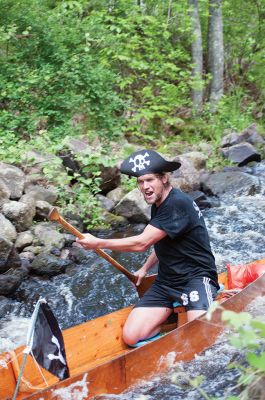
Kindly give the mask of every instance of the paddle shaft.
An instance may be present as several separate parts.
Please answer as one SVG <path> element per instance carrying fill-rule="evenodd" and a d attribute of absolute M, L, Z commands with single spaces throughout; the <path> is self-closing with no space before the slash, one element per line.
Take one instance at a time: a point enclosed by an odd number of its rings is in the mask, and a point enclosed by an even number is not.
<path fill-rule="evenodd" d="M 137 277 L 131 273 L 119 263 L 114 259 L 102 250 L 100 249 L 95 249 L 96 253 L 109 262 L 117 269 L 127 277 L 132 283 L 136 284 L 137 281 Z M 84 239 L 85 237 L 84 235 L 62 217 L 59 214 L 57 221 L 59 223 L 66 229 L 72 233 L 72 234 L 80 239 Z"/>

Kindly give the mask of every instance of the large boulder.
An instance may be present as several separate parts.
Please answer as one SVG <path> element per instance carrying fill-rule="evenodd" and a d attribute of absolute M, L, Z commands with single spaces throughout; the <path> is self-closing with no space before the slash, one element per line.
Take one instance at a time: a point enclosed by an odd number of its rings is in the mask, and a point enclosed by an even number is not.
<path fill-rule="evenodd" d="M 43 180 L 44 173 L 44 169 L 48 170 L 49 174 L 50 175 L 55 178 L 59 176 L 64 180 L 64 176 L 67 177 L 66 171 L 62 164 L 62 160 L 58 157 L 56 155 L 47 153 L 43 153 L 34 149 L 27 152 L 22 155 L 22 159 L 24 163 L 30 165 L 27 169 L 27 174 L 26 178 L 25 187 L 31 184 L 37 183 Z"/>
<path fill-rule="evenodd" d="M 0 178 L 0 206 L 4 203 L 8 201 L 10 197 L 11 193 L 11 191 L 6 184 L 3 179 Z"/>
<path fill-rule="evenodd" d="M 123 198 L 125 194 L 124 190 L 120 187 L 118 187 L 114 189 L 107 193 L 106 197 L 112 201 L 113 201 L 115 205 Z"/>
<path fill-rule="evenodd" d="M 23 249 L 28 246 L 30 246 L 33 242 L 34 238 L 31 232 L 29 231 L 25 231 L 20 233 L 19 233 L 16 240 L 15 245 L 16 248 L 21 251 Z"/>
<path fill-rule="evenodd" d="M 64 273 L 66 268 L 72 265 L 72 264 L 71 260 L 67 259 L 68 260 L 62 259 L 61 259 L 51 254 L 41 254 L 36 257 L 31 264 L 29 268 L 31 272 L 37 275 L 46 276 L 51 277 L 59 274 Z"/>
<path fill-rule="evenodd" d="M 24 189 L 25 181 L 25 176 L 24 172 L 20 169 L 12 165 L 6 164 L 2 162 L 0 162 L 0 177 L 10 191 L 10 198 L 13 199 L 17 199 L 21 197 Z"/>
<path fill-rule="evenodd" d="M 223 137 L 221 143 L 221 147 L 228 147 L 233 146 L 239 144 L 243 142 L 247 142 L 251 144 L 260 144 L 265 143 L 265 142 L 264 138 L 260 135 L 258 133 L 256 124 L 254 123 L 245 129 L 240 133 L 236 132 L 232 132 L 228 134 Z"/>
<path fill-rule="evenodd" d="M 6 272 L 8 268 L 6 265 L 8 258 L 13 246 L 12 242 L 8 240 L 1 236 L 0 237 L 0 274 Z"/>
<path fill-rule="evenodd" d="M 260 162 L 261 160 L 261 156 L 257 151 L 254 146 L 249 143 L 245 142 L 238 144 L 228 147 L 223 148 L 221 151 L 224 157 L 228 159 L 234 163 L 238 163 L 238 166 L 242 166 L 246 165 L 250 162 L 255 161 Z"/>
<path fill-rule="evenodd" d="M 243 172 L 237 171 L 223 171 L 209 175 L 204 182 L 202 182 L 203 191 L 207 194 L 217 196 L 226 193 L 238 195 L 253 195 L 261 192 L 262 188 L 262 184 L 259 178 Z"/>
<path fill-rule="evenodd" d="M 27 195 L 32 197 L 35 201 L 35 202 L 40 201 L 44 201 L 53 204 L 55 203 L 58 197 L 58 194 L 56 188 L 52 186 L 48 187 L 47 188 L 39 185 L 30 185 L 24 190 Z"/>
<path fill-rule="evenodd" d="M 200 189 L 200 173 L 194 166 L 193 162 L 189 159 L 184 156 L 179 156 L 174 159 L 174 161 L 178 161 L 181 163 L 181 167 L 177 170 L 172 173 L 170 179 L 172 186 L 177 188 L 185 192 L 195 191 Z"/>
<path fill-rule="evenodd" d="M 116 205 L 114 209 L 115 213 L 126 218 L 132 222 L 143 222 L 145 223 L 149 221 L 151 213 L 151 208 L 145 201 L 139 190 L 136 188 L 124 196 L 120 202 Z"/>
<path fill-rule="evenodd" d="M 20 269 L 10 270 L 9 273 L 0 275 L 0 295 L 5 296 L 12 294 L 20 285 L 22 282 L 27 276 L 27 270 L 23 268 L 18 268 Z"/>
<path fill-rule="evenodd" d="M 32 206 L 30 203 L 29 205 L 22 202 L 15 201 L 11 201 L 8 203 L 4 204 L 2 208 L 2 212 L 6 218 L 10 220 L 15 227 L 18 232 L 21 232 L 26 230 L 32 225 L 34 214 L 35 216 L 35 208 L 32 208 Z"/>
<path fill-rule="evenodd" d="M 204 169 L 206 166 L 206 162 L 208 158 L 209 157 L 205 154 L 199 151 L 189 151 L 191 152 L 184 153 L 176 158 L 179 160 L 181 161 L 179 162 L 183 162 L 183 158 L 184 159 L 190 162 L 195 169 L 198 170 Z"/>
<path fill-rule="evenodd" d="M 47 222 L 43 222 L 35 226 L 32 230 L 35 237 L 34 242 L 35 245 L 44 247 L 43 251 L 47 251 L 48 253 L 51 249 L 55 248 L 62 249 L 65 243 L 65 239 L 63 234 L 57 231 L 55 224 L 54 224 Z"/>
<path fill-rule="evenodd" d="M 16 230 L 14 226 L 10 221 L 10 220 L 5 217 L 1 212 L 0 214 L 0 218 L 1 236 L 3 237 L 10 241 L 14 241 L 16 239 L 17 235 L 17 234 Z"/>

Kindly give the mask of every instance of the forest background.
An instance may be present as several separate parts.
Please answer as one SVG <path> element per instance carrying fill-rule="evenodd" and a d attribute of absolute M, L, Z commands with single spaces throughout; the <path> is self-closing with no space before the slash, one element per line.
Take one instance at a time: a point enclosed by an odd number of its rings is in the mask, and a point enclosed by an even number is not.
<path fill-rule="evenodd" d="M 128 143 L 149 147 L 167 153 L 172 143 L 181 151 L 186 143 L 195 144 L 204 141 L 210 143 L 216 151 L 208 162 L 210 167 L 222 162 L 217 149 L 222 136 L 228 132 L 241 130 L 255 122 L 260 133 L 264 133 L 265 95 L 265 0 L 259 0 L 115 0 L 62 0 L 1 0 L 0 33 L 0 160 L 27 168 L 30 160 L 23 159 L 23 154 L 31 148 L 57 155 L 63 151 L 68 137 L 84 137 L 91 143 L 101 143 L 97 150 L 83 155 L 83 170 L 76 174 L 71 203 L 94 209 L 94 220 L 99 212 L 93 197 L 99 190 L 99 168 L 101 164 L 114 165 L 117 159 L 128 155 L 131 149 Z M 61 188 L 73 178 L 66 175 L 54 174 L 55 169 L 52 161 L 44 170 L 48 180 L 57 184 L 61 205 L 69 205 L 69 199 Z M 85 178 L 84 173 L 93 171 L 92 177 Z M 53 163 L 59 163 L 56 156 Z M 116 143 L 115 151 L 111 144 Z"/>

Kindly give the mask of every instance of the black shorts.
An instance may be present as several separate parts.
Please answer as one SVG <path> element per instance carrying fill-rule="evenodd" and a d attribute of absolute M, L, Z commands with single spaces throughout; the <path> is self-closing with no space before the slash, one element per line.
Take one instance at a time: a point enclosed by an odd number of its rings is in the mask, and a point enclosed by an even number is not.
<path fill-rule="evenodd" d="M 215 298 L 218 290 L 210 278 L 204 277 L 200 278 L 193 278 L 188 282 L 176 288 L 172 288 L 156 281 L 153 284 L 135 306 L 136 307 L 166 307 L 172 309 L 177 306 L 185 306 L 187 310 L 207 310 Z"/>

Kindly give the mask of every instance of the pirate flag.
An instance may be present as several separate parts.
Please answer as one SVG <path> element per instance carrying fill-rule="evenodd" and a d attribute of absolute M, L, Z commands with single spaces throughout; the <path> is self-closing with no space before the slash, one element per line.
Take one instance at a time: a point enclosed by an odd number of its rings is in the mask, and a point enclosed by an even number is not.
<path fill-rule="evenodd" d="M 62 334 L 57 321 L 46 301 L 42 299 L 39 305 L 39 310 L 36 319 L 30 352 L 34 357 L 40 366 L 59 378 L 61 381 L 69 377 L 69 371 L 67 363 L 63 338 Z"/>
<path fill-rule="evenodd" d="M 176 161 L 166 161 L 160 154 L 155 151 L 151 150 L 141 150 L 135 152 L 129 157 L 125 159 L 122 163 L 120 167 L 120 171 L 126 175 L 138 177 L 146 174 L 155 173 L 171 172 L 178 169 L 182 165 Z"/>

